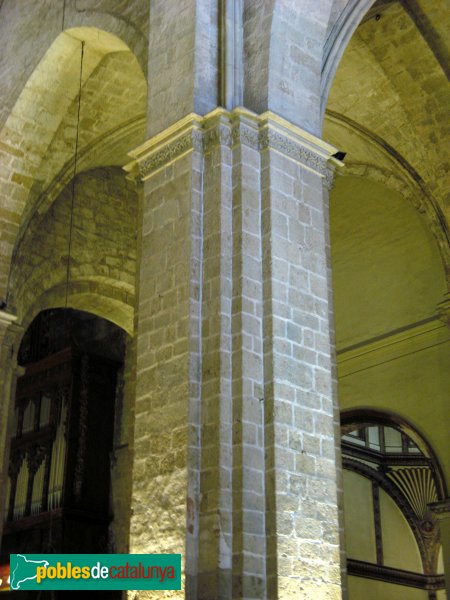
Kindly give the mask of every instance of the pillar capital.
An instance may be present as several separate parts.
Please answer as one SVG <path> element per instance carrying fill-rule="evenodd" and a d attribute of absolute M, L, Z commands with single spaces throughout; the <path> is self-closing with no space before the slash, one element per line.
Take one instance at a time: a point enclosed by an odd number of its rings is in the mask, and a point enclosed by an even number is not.
<path fill-rule="evenodd" d="M 189 114 L 129 153 L 133 160 L 124 167 L 131 177 L 145 181 L 161 168 L 166 166 L 192 150 L 204 153 L 219 145 L 230 147 L 241 145 L 260 151 L 271 149 L 301 164 L 308 169 L 317 173 L 331 183 L 335 167 L 344 165 L 334 155 L 338 150 L 321 139 L 269 111 L 259 115 L 243 108 L 235 108 L 230 112 L 220 107 L 202 117 L 194 113 Z"/>
<path fill-rule="evenodd" d="M 21 333 L 23 329 L 17 321 L 17 316 L 2 310 L 0 312 L 0 345 L 11 346 L 14 342 L 17 336 Z"/>
<path fill-rule="evenodd" d="M 18 366 L 16 361 L 19 348 L 19 340 L 24 328 L 17 322 L 17 316 L 2 310 L 0 313 L 0 362 L 2 362 L 0 369 L 0 395 L 2 391 L 3 382 L 8 380 L 7 372 L 9 371 L 16 376 L 22 375 L 22 368 Z"/>
<path fill-rule="evenodd" d="M 8 327 L 12 324 L 17 322 L 17 316 L 7 312 L 3 310 L 0 310 L 0 330 Z"/>
<path fill-rule="evenodd" d="M 445 521 L 450 521 L 450 498 L 445 498 L 444 500 L 430 504 L 429 503 L 429 507 L 432 513 L 436 520 L 440 522 Z"/>

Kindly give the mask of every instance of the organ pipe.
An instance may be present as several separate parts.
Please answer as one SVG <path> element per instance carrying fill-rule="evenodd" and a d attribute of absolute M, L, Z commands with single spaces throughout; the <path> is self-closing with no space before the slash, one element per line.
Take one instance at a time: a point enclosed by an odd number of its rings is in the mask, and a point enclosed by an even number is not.
<path fill-rule="evenodd" d="M 20 469 L 18 476 L 16 490 L 14 505 L 14 509 L 13 518 L 18 519 L 24 515 L 25 511 L 27 494 L 28 478 L 29 474 L 27 465 L 26 460 L 23 460 Z"/>

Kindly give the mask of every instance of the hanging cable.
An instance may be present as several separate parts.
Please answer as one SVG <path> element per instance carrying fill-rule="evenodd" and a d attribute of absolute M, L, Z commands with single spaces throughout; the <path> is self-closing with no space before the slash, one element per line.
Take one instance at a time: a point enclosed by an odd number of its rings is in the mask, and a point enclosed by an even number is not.
<path fill-rule="evenodd" d="M 77 118 L 74 159 L 74 165 L 72 182 L 71 195 L 70 218 L 69 227 L 68 252 L 66 278 L 65 303 L 65 310 L 68 306 L 68 298 L 70 278 L 70 272 L 72 256 L 73 221 L 76 190 L 76 178 L 77 172 L 78 152 L 79 138 L 80 120 L 81 99 L 82 85 L 83 62 L 84 54 L 84 41 L 81 41 L 81 48 L 80 69 Z"/>
<path fill-rule="evenodd" d="M 65 16 L 66 4 L 66 0 L 63 0 L 62 20 L 62 32 L 64 32 L 65 26 Z"/>
<path fill-rule="evenodd" d="M 70 279 L 70 274 L 72 254 L 72 245 L 75 201 L 76 195 L 76 179 L 78 163 L 78 153 L 80 126 L 81 100 L 84 53 L 84 48 L 85 42 L 81 41 L 80 67 L 77 108 L 76 134 L 75 139 L 73 174 L 71 190 L 70 213 L 68 239 L 68 255 L 67 259 L 64 314 L 63 335 L 66 336 L 66 342 L 70 342 L 70 321 L 68 313 L 68 299 Z M 49 535 L 47 543 L 49 553 L 59 550 L 53 546 L 53 520 L 54 512 L 51 508 L 50 513 Z M 61 376 L 64 380 L 64 373 L 61 369 Z M 61 381 L 59 385 L 65 385 L 66 382 Z M 61 403 L 65 402 L 64 397 L 61 397 Z M 64 529 L 64 521 L 63 523 L 63 531 Z"/>
<path fill-rule="evenodd" d="M 65 300 L 64 306 L 65 310 L 64 315 L 64 319 L 63 334 L 66 338 L 66 343 L 70 343 L 70 327 L 71 321 L 68 314 L 68 301 L 72 255 L 74 213 L 76 194 L 76 179 L 78 167 L 78 154 L 80 127 L 81 101 L 82 97 L 83 64 L 84 62 L 84 48 L 85 42 L 81 40 L 80 66 L 78 92 L 77 109 L 76 130 L 74 152 L 73 175 L 72 179 L 69 220 L 68 243 L 68 251 L 66 271 Z M 51 552 L 56 550 L 53 547 L 53 509 L 50 512 L 50 524 L 48 545 Z M 63 33 L 65 26 L 65 18 L 66 0 L 63 3 L 62 25 Z M 61 396 L 61 403 L 65 402 L 64 396 Z M 60 409 L 63 410 L 62 404 Z"/>

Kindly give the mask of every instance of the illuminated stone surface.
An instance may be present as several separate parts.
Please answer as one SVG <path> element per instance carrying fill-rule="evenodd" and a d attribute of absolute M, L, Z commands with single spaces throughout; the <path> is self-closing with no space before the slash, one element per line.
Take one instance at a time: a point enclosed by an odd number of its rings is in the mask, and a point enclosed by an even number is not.
<path fill-rule="evenodd" d="M 115 322 L 129 333 L 123 378 L 123 411 L 116 427 L 112 501 L 111 548 L 123 552 L 181 552 L 184 556 L 186 593 L 130 593 L 129 598 L 334 599 L 346 594 L 339 408 L 369 407 L 391 411 L 411 421 L 428 439 L 449 482 L 448 413 L 448 330 L 442 320 L 450 253 L 448 242 L 448 82 L 448 15 L 442 0 L 408 2 L 323 0 L 230 1 L 90 0 L 60 3 L 4 0 L 0 5 L 0 299 L 25 329 L 41 309 L 66 305 L 88 311 Z M 17 345 L 21 332 L 0 317 L 1 355 L 0 465 L 4 479 L 7 466 L 6 435 Z M 69 285 L 66 290 L 69 227 L 72 199 L 74 203 Z M 81 40 L 84 46 L 80 114 L 78 121 Z M 343 170 L 330 157 L 338 150 L 347 152 Z M 334 355 L 333 295 L 336 309 L 337 374 Z M 77 125 L 78 129 L 77 177 L 73 187 Z"/>

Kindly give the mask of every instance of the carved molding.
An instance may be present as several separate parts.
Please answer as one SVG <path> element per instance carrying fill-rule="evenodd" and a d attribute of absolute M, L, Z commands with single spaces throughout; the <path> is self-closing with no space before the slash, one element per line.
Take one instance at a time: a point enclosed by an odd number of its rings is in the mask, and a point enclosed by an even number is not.
<path fill-rule="evenodd" d="M 9 348 L 13 346 L 19 338 L 20 334 L 22 333 L 23 329 L 17 322 L 17 316 L 2 310 L 0 310 L 0 344 L 4 347 Z"/>
<path fill-rule="evenodd" d="M 139 174 L 142 180 L 145 180 L 150 174 L 161 166 L 170 162 L 182 155 L 192 148 L 196 148 L 195 139 L 196 136 L 190 133 L 186 133 L 171 143 L 160 150 L 152 154 L 147 158 L 143 159 L 139 164 Z"/>
<path fill-rule="evenodd" d="M 438 498 L 437 490 L 432 471 L 429 467 L 397 467 L 391 469 L 387 472 L 387 476 L 402 492 L 407 499 L 414 513 L 419 521 L 425 521 L 428 511 L 428 504 L 436 502 Z"/>
<path fill-rule="evenodd" d="M 450 520 L 450 498 L 447 498 L 441 501 L 433 503 L 429 505 L 429 508 L 435 517 L 439 521 L 446 520 Z"/>
<path fill-rule="evenodd" d="M 385 469 L 374 468 L 346 456 L 344 451 L 342 459 L 343 468 L 354 472 L 368 478 L 379 485 L 385 492 L 389 494 L 402 512 L 405 518 L 409 524 L 416 540 L 422 560 L 425 572 L 431 572 L 433 569 L 433 557 L 429 547 L 429 537 L 425 542 L 421 525 L 403 492 L 397 485 L 386 476 Z M 435 534 L 434 541 L 438 541 L 438 532 L 437 528 L 433 528 L 433 533 Z"/>
<path fill-rule="evenodd" d="M 337 170 L 337 166 L 334 164 L 330 162 L 327 163 L 327 168 L 324 179 L 324 185 L 326 189 L 327 189 L 329 193 L 333 188 L 336 181 Z"/>
<path fill-rule="evenodd" d="M 447 325 L 450 326 L 450 294 L 449 292 L 445 294 L 444 300 L 438 303 L 437 308 L 439 319 Z"/>
<path fill-rule="evenodd" d="M 11 453 L 11 455 L 8 467 L 8 474 L 11 479 L 16 479 L 20 471 L 23 461 L 25 458 L 25 452 L 21 449 Z"/>
<path fill-rule="evenodd" d="M 27 456 L 27 464 L 29 472 L 34 475 L 37 471 L 42 463 L 50 453 L 50 449 L 47 445 L 35 444 L 28 449 Z"/>
<path fill-rule="evenodd" d="M 376 366 L 402 357 L 412 353 L 424 350 L 433 345 L 444 343 L 448 340 L 448 331 L 436 316 L 428 319 L 388 333 L 352 346 L 337 349 L 337 363 L 339 376 L 343 377 L 367 368 L 372 368 Z"/>
<path fill-rule="evenodd" d="M 2 310 L 0 310 L 0 328 L 9 327 L 13 322 L 14 324 L 17 320 L 17 316 Z"/>
<path fill-rule="evenodd" d="M 368 578 L 383 581 L 390 583 L 427 590 L 434 590 L 445 589 L 444 575 L 428 575 L 416 573 L 382 565 L 377 565 L 353 559 L 347 559 L 347 566 L 348 574 L 354 576 Z"/>
<path fill-rule="evenodd" d="M 132 179 L 138 178 L 145 181 L 161 168 L 180 158 L 189 152 L 196 151 L 204 154 L 219 146 L 230 148 L 240 145 L 247 146 L 260 152 L 267 149 L 272 149 L 286 156 L 318 174 L 329 182 L 333 178 L 327 165 L 342 166 L 342 163 L 333 157 L 336 152 L 336 148 L 269 111 L 259 115 L 242 108 L 237 108 L 231 111 L 218 108 L 203 117 L 192 113 L 128 154 L 133 160 L 124 167 Z"/>

